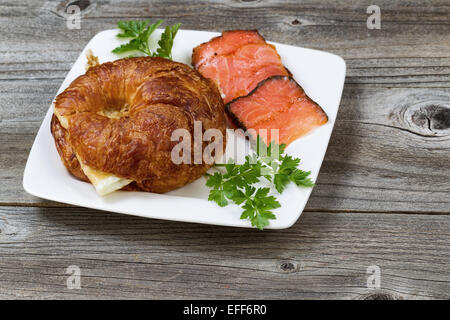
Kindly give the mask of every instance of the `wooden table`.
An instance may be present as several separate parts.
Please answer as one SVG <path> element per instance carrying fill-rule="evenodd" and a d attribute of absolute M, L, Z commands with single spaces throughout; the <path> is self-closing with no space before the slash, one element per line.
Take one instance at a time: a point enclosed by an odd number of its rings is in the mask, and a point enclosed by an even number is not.
<path fill-rule="evenodd" d="M 246 1 L 232 0 L 210 1 L 96 1 L 90 0 L 62 1 L 1 0 L 0 5 L 0 178 L 0 298 L 147 298 L 198 298 L 351 299 L 450 299 L 450 4 L 449 0 L 371 1 Z M 337 121 L 316 187 L 302 216 L 291 229 L 277 231 L 259 231 L 145 219 L 69 206 L 36 198 L 26 194 L 22 187 L 22 175 L 29 151 L 42 120 L 59 86 L 87 41 L 101 30 L 113 28 L 118 19 L 165 18 L 167 23 L 183 22 L 182 28 L 204 30 L 257 29 L 269 40 L 332 52 L 342 56 L 347 61 L 347 77 Z M 81 29 L 68 30 L 64 11 L 69 3 L 81 7 Z M 366 9 L 374 1 L 381 9 L 381 29 L 368 30 Z M 81 268 L 81 289 L 68 289 L 66 271 L 71 264 Z M 381 274 L 380 289 L 367 286 L 369 266 L 379 266 Z"/>

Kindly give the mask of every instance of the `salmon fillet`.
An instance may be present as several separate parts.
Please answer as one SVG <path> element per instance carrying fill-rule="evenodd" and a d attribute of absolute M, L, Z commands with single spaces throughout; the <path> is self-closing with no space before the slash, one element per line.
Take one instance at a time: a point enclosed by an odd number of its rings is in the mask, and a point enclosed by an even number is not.
<path fill-rule="evenodd" d="M 243 45 L 250 44 L 262 44 L 266 43 L 263 37 L 255 30 L 235 30 L 231 31 L 224 31 L 221 36 L 216 37 L 207 42 L 200 45 L 193 49 L 192 62 L 195 68 L 197 68 L 211 58 L 218 55 L 226 55 L 234 52 Z"/>
<path fill-rule="evenodd" d="M 286 76 L 290 75 L 288 71 L 282 64 L 281 59 L 273 45 L 267 44 L 263 38 L 255 31 L 245 31 L 240 30 L 224 32 L 222 36 L 213 39 L 209 42 L 194 49 L 193 60 L 193 64 L 204 77 L 211 79 L 215 82 L 221 92 L 223 100 L 226 103 L 240 96 L 245 96 L 256 87 L 258 83 L 267 78 L 276 75 L 282 75 Z"/>
<path fill-rule="evenodd" d="M 254 129 L 256 134 L 260 134 L 266 143 L 276 139 L 276 135 L 271 136 L 271 129 L 278 129 L 279 143 L 283 143 L 287 145 L 298 138 L 308 133 L 318 126 L 325 124 L 328 120 L 327 116 L 320 106 L 307 96 L 303 89 L 292 77 L 282 76 L 273 76 L 257 84 L 256 88 L 250 92 L 247 96 L 237 98 L 226 105 L 226 110 L 230 117 L 241 127 L 245 130 Z M 267 129 L 267 138 L 263 137 L 265 136 L 263 129 Z"/>

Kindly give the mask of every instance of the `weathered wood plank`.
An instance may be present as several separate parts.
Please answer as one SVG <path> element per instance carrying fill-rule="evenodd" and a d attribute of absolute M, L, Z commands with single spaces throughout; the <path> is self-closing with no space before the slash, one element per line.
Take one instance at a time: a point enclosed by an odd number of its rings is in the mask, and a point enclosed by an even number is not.
<path fill-rule="evenodd" d="M 308 204 L 309 209 L 335 208 L 355 210 L 362 209 L 376 211 L 404 211 L 415 210 L 427 212 L 448 212 L 450 207 L 449 203 L 450 183 L 450 164 L 448 160 L 450 152 L 450 94 L 449 90 L 427 89 L 407 89 L 346 88 L 338 117 L 325 159 L 318 179 L 318 183 Z M 431 111 L 435 107 L 439 108 L 438 116 Z"/>
<path fill-rule="evenodd" d="M 382 15 L 382 26 L 380 30 L 368 30 L 366 24 L 367 17 L 366 8 L 373 3 L 369 1 L 336 2 L 332 0 L 308 1 L 240 1 L 234 0 L 182 2 L 178 1 L 96 1 L 82 1 L 91 5 L 83 5 L 81 30 L 67 30 L 64 12 L 65 5 L 74 1 L 10 1 L 0 4 L 0 23 L 3 31 L 0 37 L 0 43 L 8 42 L 8 50 L 46 51 L 55 49 L 80 51 L 85 43 L 97 32 L 113 27 L 118 19 L 157 18 L 166 18 L 168 23 L 183 22 L 183 29 L 220 30 L 235 28 L 256 28 L 269 39 L 276 41 L 335 52 L 347 58 L 420 57 L 449 57 L 450 27 L 448 20 L 450 9 L 446 1 L 439 0 L 429 1 L 423 0 L 407 1 L 378 1 Z"/>
<path fill-rule="evenodd" d="M 337 121 L 318 180 L 318 185 L 313 192 L 306 210 L 331 210 L 429 212 L 449 212 L 450 206 L 450 165 L 448 161 L 450 149 L 450 89 L 394 89 L 358 87 L 349 86 L 345 88 Z M 0 169 L 0 176 L 2 180 L 0 201 L 4 204 L 13 203 L 39 203 L 43 205 L 50 203 L 29 196 L 22 189 L 22 175 L 28 153 L 41 122 L 60 83 L 60 79 L 45 81 L 0 81 L 0 108 L 2 119 L 0 126 L 0 158 L 2 165 Z"/>
<path fill-rule="evenodd" d="M 0 17 L 0 24 L 5 31 L 0 36 L 0 43 L 8 43 L 8 47 L 0 51 L 0 79 L 10 80 L 21 79 L 46 79 L 63 78 L 80 51 L 94 34 L 104 29 L 113 28 L 118 19 L 151 17 L 156 18 L 167 18 L 169 22 L 182 21 L 184 28 L 214 30 L 218 31 L 233 28 L 257 28 L 270 40 L 326 50 L 342 55 L 348 62 L 348 84 L 367 84 L 379 86 L 418 87 L 449 87 L 450 67 L 449 57 L 450 39 L 450 26 L 447 19 L 450 9 L 439 1 L 407 3 L 386 1 L 381 2 L 383 26 L 381 30 L 368 30 L 365 25 L 367 4 L 363 2 L 356 4 L 352 3 L 336 6 L 334 1 L 249 1 L 207 1 L 188 4 L 170 1 L 140 1 L 136 2 L 120 1 L 108 3 L 87 0 L 79 2 L 20 1 L 0 4 L 3 13 Z M 69 30 L 66 26 L 64 11 L 68 3 L 79 3 L 82 8 L 82 30 Z M 421 23 L 415 26 L 419 14 Z M 203 15 L 198 15 L 200 8 Z"/>
<path fill-rule="evenodd" d="M 450 252 L 447 247 L 450 240 L 450 220 L 448 216 L 419 215 L 402 215 L 311 213 L 304 213 L 297 224 L 290 229 L 277 231 L 262 231 L 188 224 L 138 218 L 77 208 L 27 208 L 1 207 L 0 215 L 0 298 L 195 298 L 252 298 L 261 299 L 338 298 L 359 299 L 379 292 L 390 297 L 406 299 L 450 298 Z M 67 290 L 65 270 L 70 264 L 81 267 L 81 290 Z M 367 267 L 375 264 L 381 268 L 381 290 L 367 289 Z"/>
<path fill-rule="evenodd" d="M 0 3 L 0 176 L 0 188 L 0 298 L 278 298 L 343 298 L 356 299 L 381 296 L 385 298 L 450 299 L 449 249 L 450 139 L 450 44 L 449 3 L 443 0 L 377 1 L 382 13 L 382 30 L 367 30 L 366 25 L 368 1 L 247 1 L 231 0 L 209 1 L 100 1 L 88 0 L 76 1 L 82 8 L 81 30 L 67 30 L 64 8 L 75 1 L 45 1 L 7 0 Z M 31 197 L 22 190 L 22 174 L 28 153 L 42 119 L 57 89 L 81 50 L 93 35 L 102 30 L 114 27 L 118 19 L 165 18 L 168 23 L 182 22 L 185 29 L 210 30 L 219 31 L 232 28 L 257 28 L 269 40 L 334 52 L 344 57 L 348 68 L 345 90 L 334 132 L 315 190 L 298 224 L 287 230 L 262 232 L 143 219 L 77 208 L 39 208 L 34 206 L 59 206 L 63 205 Z M 67 290 L 65 269 L 70 265 L 79 265 L 82 272 L 82 290 Z M 366 289 L 367 269 L 371 264 L 381 267 L 381 290 Z M 443 215 L 394 214 L 395 211 L 409 213 L 439 213 Z M 11 207 L 7 204 L 29 205 L 34 207 Z M 328 212 L 353 211 L 348 214 Z"/>

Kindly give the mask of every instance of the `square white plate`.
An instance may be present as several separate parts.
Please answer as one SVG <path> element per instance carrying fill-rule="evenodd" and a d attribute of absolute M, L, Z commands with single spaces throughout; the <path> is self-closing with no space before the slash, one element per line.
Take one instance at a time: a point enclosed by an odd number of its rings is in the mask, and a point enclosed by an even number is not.
<path fill-rule="evenodd" d="M 207 199 L 209 190 L 205 185 L 204 177 L 184 187 L 165 194 L 119 191 L 104 197 L 98 196 L 92 185 L 78 180 L 70 175 L 62 163 L 56 149 L 50 130 L 50 122 L 53 111 L 52 105 L 48 111 L 37 135 L 29 155 L 24 174 L 23 185 L 25 190 L 34 196 L 68 204 L 108 211 L 151 218 L 240 227 L 251 227 L 250 222 L 240 219 L 241 209 L 234 204 L 222 208 Z M 329 117 L 329 122 L 307 135 L 293 142 L 287 149 L 288 154 L 302 159 L 300 168 L 312 171 L 312 180 L 316 180 L 326 151 L 339 106 L 344 83 L 346 67 L 343 59 L 336 55 L 320 51 L 275 43 L 271 43 L 276 46 L 283 62 L 310 97 L 322 107 Z M 77 77 L 85 72 L 86 50 L 91 49 L 101 63 L 118 59 L 120 56 L 111 53 L 112 49 L 125 41 L 116 38 L 117 30 L 108 30 L 99 33 L 92 38 L 75 63 L 60 87 L 58 94 L 64 90 Z M 277 220 L 271 220 L 269 229 L 281 229 L 290 227 L 296 222 L 304 208 L 311 193 L 311 189 L 303 189 L 291 184 L 278 198 L 282 207 L 275 210 Z M 190 64 L 192 48 L 220 34 L 215 32 L 180 30 L 176 37 L 173 50 L 173 60 Z M 158 38 L 163 30 L 156 30 L 153 37 Z M 239 146 L 246 142 L 242 138 L 238 138 Z M 227 153 L 232 145 L 227 145 Z"/>

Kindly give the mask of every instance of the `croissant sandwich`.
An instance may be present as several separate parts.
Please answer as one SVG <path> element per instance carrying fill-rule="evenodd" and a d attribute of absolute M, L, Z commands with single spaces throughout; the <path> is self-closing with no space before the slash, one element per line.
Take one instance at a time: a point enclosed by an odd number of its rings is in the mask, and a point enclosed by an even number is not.
<path fill-rule="evenodd" d="M 202 176 L 211 165 L 203 161 L 199 163 L 174 163 L 171 158 L 171 152 L 180 141 L 172 141 L 172 133 L 177 129 L 184 129 L 193 134 L 195 121 L 201 122 L 203 131 L 217 128 L 225 139 L 225 130 L 224 105 L 219 92 L 214 84 L 186 65 L 162 58 L 139 57 L 122 59 L 92 67 L 83 75 L 74 80 L 67 89 L 57 96 L 54 103 L 54 113 L 51 123 L 51 130 L 59 154 L 64 165 L 73 176 L 93 184 L 99 194 L 103 195 L 119 189 L 128 190 L 137 190 L 161 193 L 175 189 L 193 181 Z M 200 142 L 202 150 L 206 147 L 206 142 Z M 194 149 L 194 138 L 190 143 Z M 221 153 L 225 147 L 224 142 Z"/>

